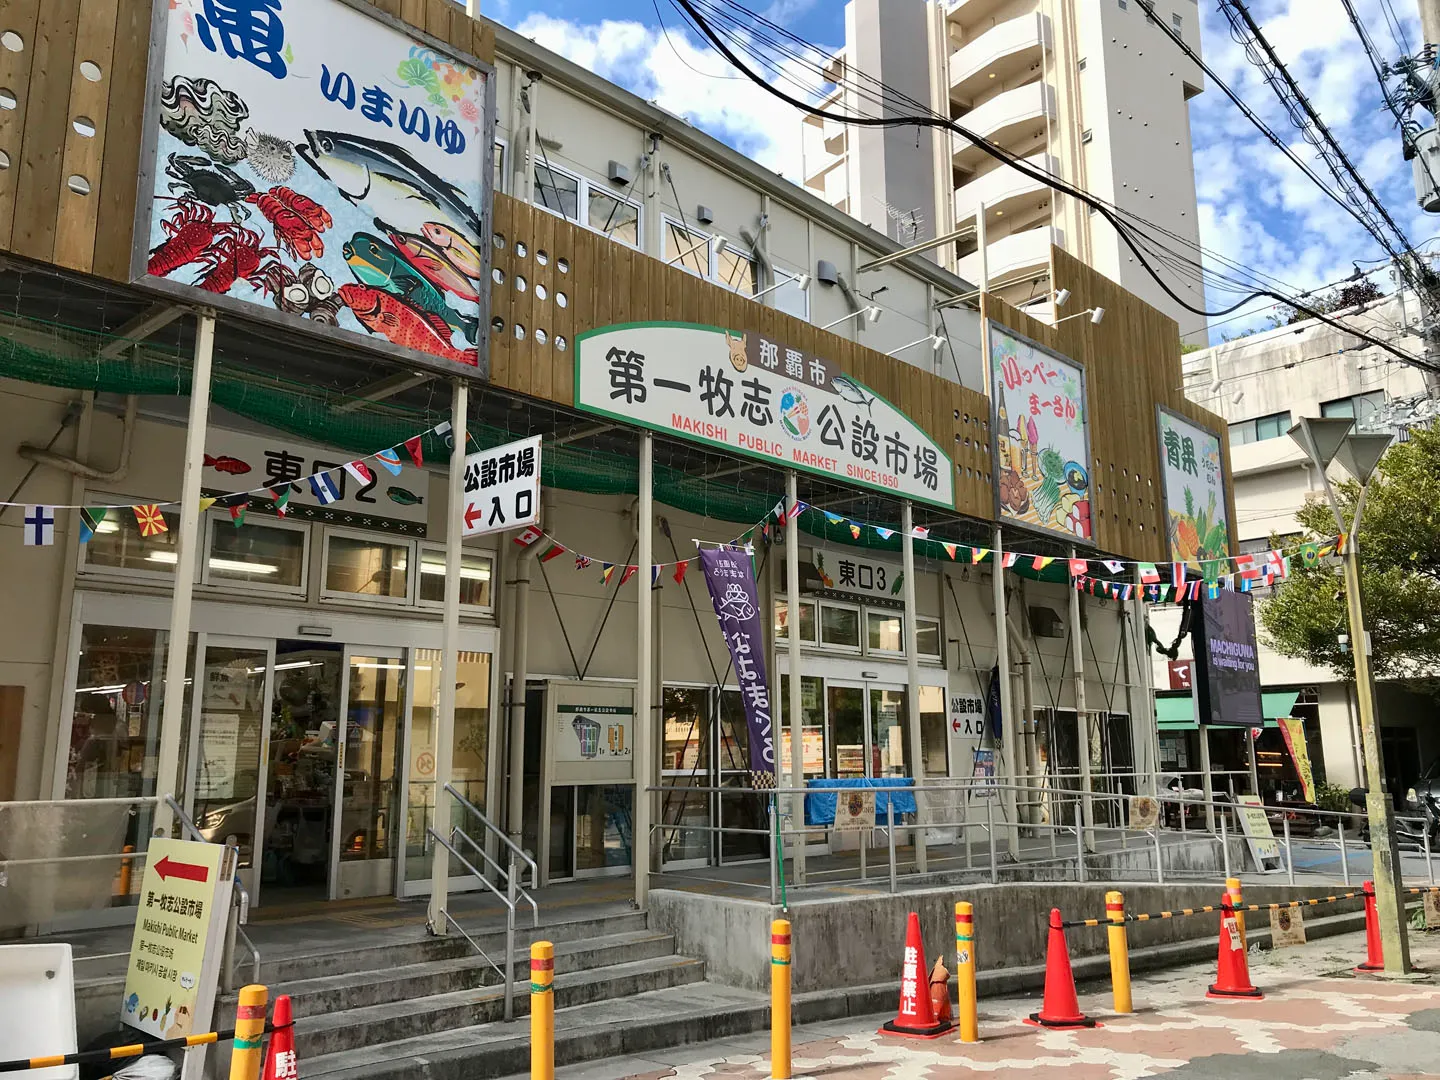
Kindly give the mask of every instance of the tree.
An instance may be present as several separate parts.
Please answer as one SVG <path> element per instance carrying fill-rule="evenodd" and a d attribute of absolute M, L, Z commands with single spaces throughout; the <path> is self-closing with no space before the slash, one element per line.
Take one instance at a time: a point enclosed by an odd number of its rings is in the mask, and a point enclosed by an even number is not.
<path fill-rule="evenodd" d="M 1360 279 L 1312 298 L 1307 305 L 1311 310 L 1324 314 L 1347 310 L 1379 299 L 1384 295 L 1379 287 L 1367 279 Z M 1293 307 L 1285 306 L 1270 317 L 1270 329 L 1302 322 L 1314 316 Z"/>
<path fill-rule="evenodd" d="M 1358 539 L 1362 594 L 1372 644 L 1372 664 L 1376 678 L 1427 678 L 1440 671 L 1440 431 L 1415 428 L 1408 441 L 1394 446 L 1386 453 L 1367 496 Z M 1353 678 L 1353 655 L 1340 647 L 1339 634 L 1349 634 L 1340 567 L 1327 559 L 1308 567 L 1292 554 L 1290 575 L 1260 606 L 1258 614 L 1268 644 L 1279 653 L 1330 669 L 1343 678 Z M 1297 515 L 1312 542 L 1335 537 L 1335 522 L 1327 499 L 1311 499 Z M 1360 489 L 1350 481 L 1336 488 L 1348 529 Z"/>

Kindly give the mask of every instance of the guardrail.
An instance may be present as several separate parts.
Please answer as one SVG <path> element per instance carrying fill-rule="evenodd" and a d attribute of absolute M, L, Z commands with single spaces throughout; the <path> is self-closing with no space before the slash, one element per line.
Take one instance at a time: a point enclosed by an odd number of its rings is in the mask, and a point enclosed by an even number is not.
<path fill-rule="evenodd" d="M 240 982 L 236 974 L 235 956 L 237 943 L 243 943 L 250 954 L 252 966 L 252 982 L 259 983 L 261 978 L 261 955 L 259 949 L 242 928 L 249 923 L 250 894 L 237 875 L 233 880 L 231 903 L 227 918 L 225 945 L 222 960 L 222 982 L 225 990 L 236 990 Z M 182 830 L 182 836 L 203 843 L 210 843 L 172 795 L 167 794 L 163 800 L 173 813 Z"/>

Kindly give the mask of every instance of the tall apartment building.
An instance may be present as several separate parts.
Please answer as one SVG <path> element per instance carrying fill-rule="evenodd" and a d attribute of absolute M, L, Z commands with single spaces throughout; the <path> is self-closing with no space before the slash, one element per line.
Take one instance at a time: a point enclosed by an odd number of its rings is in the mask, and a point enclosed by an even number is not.
<path fill-rule="evenodd" d="M 924 103 L 1037 167 L 1153 224 L 1173 237 L 1146 229 L 1174 249 L 1199 240 L 1188 101 L 1203 89 L 1203 72 L 1132 0 L 852 0 L 846 6 L 846 44 L 831 60 L 827 74 L 836 84 L 820 107 L 848 115 L 903 115 L 915 112 L 901 97 Z M 810 116 L 803 125 L 805 186 L 818 196 L 902 242 L 921 241 L 974 225 L 984 205 L 990 281 L 1004 297 L 1048 319 L 1051 293 L 1066 283 L 1052 281 L 1050 245 L 1061 247 L 1176 319 L 1183 335 L 1201 328 L 1205 321 L 1167 296 L 1108 222 L 1089 207 L 1002 163 L 959 134 L 918 127 L 860 128 Z M 1201 45 L 1197 0 L 1155 0 L 1155 11 L 1198 53 Z M 980 258 L 973 229 L 962 241 L 938 249 L 936 259 L 971 282 L 980 279 Z M 1194 264 L 1159 268 L 1170 288 L 1198 308 L 1204 296 Z"/>

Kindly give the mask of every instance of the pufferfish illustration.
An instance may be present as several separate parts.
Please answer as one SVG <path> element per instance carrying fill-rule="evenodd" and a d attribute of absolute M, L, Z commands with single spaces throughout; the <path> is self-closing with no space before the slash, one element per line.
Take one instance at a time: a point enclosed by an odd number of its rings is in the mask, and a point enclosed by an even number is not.
<path fill-rule="evenodd" d="M 733 336 L 726 330 L 725 335 L 730 362 L 737 373 L 742 373 L 747 369 L 748 361 L 746 354 L 746 336 L 742 333 L 737 336 Z"/>

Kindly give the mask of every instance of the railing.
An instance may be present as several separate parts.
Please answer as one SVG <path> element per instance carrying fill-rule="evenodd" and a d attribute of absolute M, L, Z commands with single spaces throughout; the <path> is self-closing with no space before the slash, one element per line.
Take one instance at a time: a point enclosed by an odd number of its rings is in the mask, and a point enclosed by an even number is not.
<path fill-rule="evenodd" d="M 532 908 L 532 926 L 539 926 L 538 906 L 532 895 L 520 884 L 521 873 L 516 861 L 530 868 L 532 889 L 538 883 L 538 867 L 532 858 L 448 782 L 443 789 L 451 795 L 481 823 L 487 835 L 497 838 L 508 852 L 508 866 L 502 867 L 487 851 L 484 844 L 478 842 L 457 825 L 451 827 L 448 839 L 441 836 L 429 825 L 426 829 L 427 835 L 459 862 L 469 874 L 499 899 L 506 908 L 506 956 L 503 970 L 447 909 L 441 907 L 440 914 L 447 924 L 455 928 L 487 963 L 501 976 L 504 984 L 504 1020 L 514 1020 L 514 986 L 516 910 L 521 899 Z M 456 845 L 462 840 L 498 877 L 504 887 L 503 892 L 486 874 L 463 855 Z"/>
<path fill-rule="evenodd" d="M 231 902 L 227 917 L 225 944 L 221 967 L 223 988 L 227 990 L 236 990 L 241 985 L 236 973 L 236 943 L 242 943 L 250 954 L 252 969 L 252 983 L 261 982 L 261 955 L 259 949 L 242 928 L 249 923 L 250 894 L 237 875 L 233 880 Z M 172 794 L 167 794 L 162 801 L 170 808 L 181 828 L 183 837 L 204 843 L 211 843 L 200 831 Z"/>
<path fill-rule="evenodd" d="M 751 880 L 744 863 L 713 866 L 702 873 L 663 867 L 656 874 L 769 892 L 771 903 L 780 903 L 794 890 L 876 879 L 869 866 L 870 840 L 884 837 L 890 892 L 897 892 L 903 868 L 907 882 L 919 882 L 960 871 L 982 871 L 997 883 L 1004 864 L 1044 869 L 1048 880 L 1068 873 L 1082 883 L 1094 874 L 1096 858 L 1146 847 L 1153 849 L 1153 865 L 1137 868 L 1158 884 L 1180 877 L 1206 877 L 1211 871 L 1185 869 L 1165 856 L 1200 838 L 1218 841 L 1222 874 L 1232 876 L 1231 838 L 1249 839 L 1229 815 L 1243 811 L 1243 804 L 1221 794 L 1207 801 L 1199 791 L 1171 790 L 1160 785 L 1178 774 L 1094 773 L 1091 791 L 1079 790 L 1080 776 L 948 780 L 862 790 L 915 795 L 918 813 L 899 816 L 888 798 L 873 827 L 860 830 L 858 862 L 808 855 L 804 880 L 794 880 L 796 847 L 827 842 L 835 832 L 829 825 L 807 826 L 786 821 L 806 794 L 830 793 L 842 798 L 856 788 L 816 787 L 762 790 L 682 785 L 650 787 L 649 792 L 765 799 L 768 830 L 677 821 L 658 821 L 652 828 L 668 838 L 687 831 L 736 836 L 767 835 L 769 881 Z M 1268 819 L 1279 819 L 1273 838 L 1280 865 L 1269 871 L 1297 881 L 1296 844 L 1321 855 L 1333 850 L 1339 853 L 1339 877 L 1352 884 L 1352 853 L 1369 851 L 1364 814 L 1285 806 L 1263 806 Z M 1410 815 L 1394 815 L 1400 852 L 1424 859 L 1423 876 L 1436 883 L 1429 821 Z M 1155 800 L 1154 823 L 1145 829 L 1129 829 L 1132 803 L 1141 798 Z M 923 866 L 906 831 L 949 832 L 955 839 L 929 842 Z M 1330 874 L 1312 863 L 1297 868 L 1310 881 Z M 1134 877 L 1137 867 L 1105 869 L 1106 878 Z M 1192 812 L 1219 825 L 1211 828 L 1188 820 Z M 908 850 L 908 867 L 901 866 L 900 850 Z"/>

